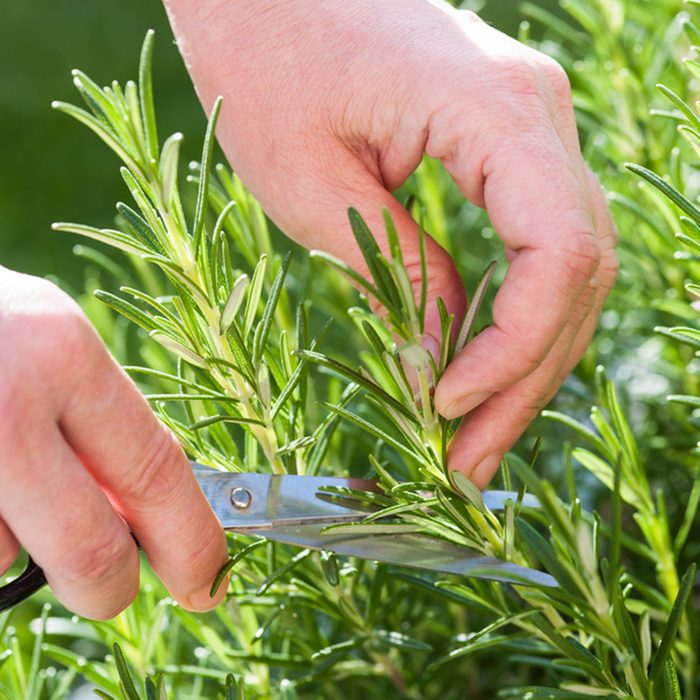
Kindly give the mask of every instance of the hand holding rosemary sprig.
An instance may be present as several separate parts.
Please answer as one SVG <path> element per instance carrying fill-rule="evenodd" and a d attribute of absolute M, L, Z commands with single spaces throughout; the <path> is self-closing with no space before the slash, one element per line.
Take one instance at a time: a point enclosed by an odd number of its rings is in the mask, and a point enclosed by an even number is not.
<path fill-rule="evenodd" d="M 556 62 L 489 27 L 471 12 L 459 11 L 442 2 L 411 0 L 401 3 L 399 22 L 396 2 L 369 0 L 323 3 L 312 0 L 202 1 L 166 0 L 177 39 L 203 103 L 209 108 L 221 94 L 225 105 L 217 135 L 233 167 L 280 228 L 308 248 L 325 250 L 367 278 L 371 271 L 349 235 L 346 208 L 356 206 L 387 253 L 380 212 L 386 207 L 394 219 L 414 295 L 419 299 L 421 247 L 417 224 L 391 194 L 416 169 L 424 153 L 441 160 L 469 201 L 485 207 L 505 247 L 511 265 L 493 304 L 493 324 L 457 355 L 436 390 L 436 409 L 449 420 L 467 414 L 450 446 L 449 461 L 482 488 L 492 478 L 503 456 L 581 358 L 589 343 L 601 306 L 615 278 L 614 230 L 600 187 L 581 157 L 567 77 Z M 427 259 L 427 306 L 424 343 L 437 356 L 442 324 L 434 302 L 441 296 L 448 311 L 460 319 L 465 305 L 463 284 L 449 255 L 427 235 L 423 241 Z"/>
<path fill-rule="evenodd" d="M 326 261 L 350 278 L 374 305 L 382 305 L 383 318 L 361 307 L 350 310 L 371 349 L 363 355 L 366 366 L 357 370 L 317 351 L 300 351 L 303 357 L 345 377 L 364 390 L 363 397 L 379 409 L 379 415 L 389 420 L 400 435 L 398 439 L 343 405 L 325 404 L 325 408 L 360 427 L 402 458 L 409 471 L 409 480 L 399 483 L 396 477 L 396 464 L 386 465 L 375 455 L 368 456 L 385 491 L 393 497 L 393 501 L 358 524 L 340 525 L 354 531 L 369 527 L 377 533 L 386 525 L 384 518 L 398 518 L 409 527 L 493 556 L 506 557 L 503 524 L 485 507 L 479 489 L 459 470 L 448 472 L 447 447 L 456 423 L 438 415 L 434 405 L 433 388 L 457 353 L 462 351 L 470 339 L 480 305 L 495 267 L 495 261 L 490 264 L 479 282 L 460 327 L 453 334 L 455 317 L 449 313 L 441 297 L 436 300 L 436 311 L 440 319 L 439 356 L 435 356 L 423 346 L 426 331 L 427 299 L 427 264 L 423 230 L 419 232 L 419 258 L 421 277 L 419 301 L 414 295 L 396 228 L 389 212 L 384 211 L 385 229 L 390 251 L 389 257 L 382 255 L 373 234 L 357 211 L 350 208 L 349 219 L 359 249 L 372 276 L 371 281 L 358 274 L 341 261 L 317 250 L 311 254 Z M 506 520 L 513 529 L 513 503 L 506 506 Z"/>
<path fill-rule="evenodd" d="M 153 567 L 176 599 L 187 609 L 206 610 L 219 601 L 209 599 L 210 582 L 226 558 L 226 541 L 218 522 L 194 480 L 188 460 L 172 434 L 156 418 L 141 393 L 118 366 L 76 303 L 51 283 L 0 267 L 0 335 L 11 342 L 0 342 L 0 359 L 4 374 L 0 384 L 2 424 L 0 431 L 0 573 L 4 573 L 19 553 L 20 542 L 44 570 L 54 593 L 68 609 L 91 619 L 108 619 L 128 605 L 138 591 L 139 559 L 129 526 L 138 538 Z"/>
<path fill-rule="evenodd" d="M 124 162 L 122 174 L 137 207 L 119 204 L 122 231 L 66 224 L 59 226 L 132 252 L 163 270 L 178 294 L 166 301 L 138 290 L 126 290 L 142 307 L 105 293 L 101 296 L 180 358 L 178 373 L 159 378 L 201 392 L 185 399 L 215 409 L 205 422 L 168 423 L 195 452 L 231 454 L 234 464 L 241 464 L 235 443 L 219 423 L 243 423 L 273 469 L 280 473 L 290 461 L 303 468 L 305 450 L 313 449 L 319 435 L 307 435 L 299 414 L 305 365 L 288 360 L 289 334 L 279 336 L 280 352 L 271 358 L 267 348 L 288 263 L 262 258 L 253 271 L 232 275 L 227 239 L 219 231 L 232 209 L 222 210 L 212 231 L 206 230 L 213 134 L 221 103 L 213 97 L 223 93 L 227 106 L 218 136 L 231 161 L 281 227 L 308 247 L 321 247 L 364 274 L 377 262 L 364 260 L 346 234 L 345 209 L 355 203 L 376 231 L 378 212 L 386 206 L 394 218 L 407 272 L 383 303 L 406 302 L 414 290 L 421 248 L 425 250 L 427 285 L 422 323 L 414 313 L 400 331 L 403 360 L 417 371 L 423 460 L 445 466 L 444 429 L 429 399 L 429 359 L 420 344 L 432 345 L 434 362 L 446 315 L 462 316 L 464 290 L 450 258 L 432 239 L 421 237 L 409 215 L 390 194 L 414 169 L 425 152 L 442 160 L 469 200 L 486 207 L 511 256 L 511 268 L 494 302 L 493 326 L 457 355 L 436 390 L 436 406 L 447 420 L 469 413 L 452 442 L 450 461 L 481 487 L 492 477 L 502 456 L 583 354 L 614 273 L 613 231 L 600 190 L 589 175 L 580 155 L 565 75 L 556 63 L 487 27 L 473 15 L 425 0 L 412 0 L 402 8 L 406 22 L 395 22 L 395 3 L 360 0 L 344 3 L 259 1 L 169 4 L 178 37 L 203 100 L 213 106 L 202 159 L 195 214 L 191 226 L 185 219 L 176 184 L 180 135 L 170 136 L 160 149 L 156 132 L 147 59 L 142 63 L 139 85 L 99 87 L 79 72 L 74 78 L 92 113 L 58 105 L 97 132 Z M 106 558 L 102 569 L 120 580 L 122 590 L 134 592 L 136 560 L 132 542 L 95 482 L 89 480 L 84 485 L 95 507 L 95 519 L 77 509 L 75 517 L 91 525 L 100 513 L 109 529 L 93 528 L 91 540 L 83 538 L 73 521 L 51 530 L 88 548 L 75 555 L 80 570 L 97 550 Z M 176 487 L 159 462 L 147 470 L 136 455 L 150 452 L 131 441 L 135 498 L 115 498 L 146 551 L 155 554 L 161 536 L 150 537 L 139 505 L 141 480 Z M 124 492 L 123 481 L 111 481 L 116 471 L 99 468 L 116 454 L 80 440 L 84 426 L 72 433 L 61 406 L 47 421 L 71 442 L 70 458 L 87 461 L 95 480 L 114 496 Z M 59 548 L 50 551 L 21 525 L 30 498 L 14 474 L 10 481 L 19 489 L 0 510 L 51 573 Z M 223 546 L 187 472 L 182 452 L 176 452 L 177 476 L 186 485 L 179 501 L 200 513 L 200 528 L 216 559 Z M 177 590 L 178 571 L 193 569 L 165 555 L 161 569 Z M 319 341 L 305 338 L 303 313 L 299 315 L 297 349 L 312 348 Z M 132 399 L 121 413 L 154 425 Z M 3 553 L 17 550 L 15 537 L 2 527 Z M 110 388 L 117 395 L 134 395 L 121 376 Z M 438 34 L 441 48 L 426 58 L 424 49 Z M 14 344 L 11 355 L 26 364 L 27 353 Z M 210 442 L 190 433 L 196 428 L 209 428 Z M 191 580 L 178 596 L 192 603 Z M 163 434 L 152 427 L 154 444 L 167 444 Z M 438 296 L 446 302 L 442 317 L 434 312 Z M 182 543 L 189 563 L 195 544 Z M 105 615 L 99 604 L 84 611 Z M 84 357 L 106 357 L 94 349 Z"/>
<path fill-rule="evenodd" d="M 381 306 L 383 322 L 373 313 L 356 308 L 351 313 L 373 351 L 365 356 L 369 367 L 357 371 L 317 352 L 303 351 L 303 356 L 342 374 L 365 389 L 366 395 L 395 425 L 402 434 L 409 447 L 398 448 L 413 459 L 425 477 L 445 486 L 449 485 L 446 450 L 454 426 L 453 422 L 439 415 L 435 408 L 433 394 L 434 387 L 451 361 L 465 346 L 470 338 L 479 308 L 495 266 L 491 263 L 478 284 L 470 305 L 457 332 L 453 334 L 455 319 L 440 296 L 435 302 L 435 311 L 440 319 L 439 353 L 436 357 L 424 344 L 426 333 L 426 316 L 430 311 L 427 298 L 428 273 L 424 232 L 419 230 L 419 252 L 420 282 L 419 301 L 415 297 L 396 228 L 387 209 L 384 213 L 386 235 L 391 255 L 386 258 L 381 252 L 373 234 L 355 208 L 349 210 L 349 219 L 358 246 L 373 280 L 367 280 L 338 259 L 320 251 L 314 251 L 312 255 L 327 261 L 351 279 L 373 304 Z M 343 407 L 327 405 L 328 409 L 359 423 L 380 439 L 401 445 Z"/>
<path fill-rule="evenodd" d="M 219 524 L 194 480 L 188 460 L 174 436 L 158 421 L 141 394 L 115 362 L 75 302 L 50 283 L 0 268 L 0 334 L 8 340 L 0 346 L 2 402 L 0 526 L 0 571 L 4 572 L 16 557 L 21 543 L 45 572 L 54 593 L 70 609 L 85 616 L 100 619 L 112 617 L 129 604 L 138 591 L 139 559 L 131 530 L 173 596 L 187 608 L 205 610 L 217 603 L 209 597 L 210 583 L 226 558 L 226 540 Z M 212 313 L 203 291 L 210 280 L 201 280 L 196 258 L 206 254 L 201 245 L 205 201 L 200 198 L 193 228 L 199 247 L 185 246 L 181 232 L 185 224 L 175 181 L 179 135 L 169 139 L 159 154 L 154 120 L 150 76 L 151 34 L 144 45 L 139 85 L 130 82 L 124 91 L 116 83 L 102 91 L 83 73 L 75 72 L 74 80 L 93 113 L 68 105 L 57 105 L 94 129 L 124 161 L 122 173 L 141 213 L 122 203 L 118 208 L 126 231 L 102 230 L 77 225 L 65 227 L 159 262 L 190 296 L 172 311 L 155 301 L 163 316 L 160 324 L 126 301 L 104 295 L 134 319 L 146 325 L 162 343 L 194 359 L 196 353 L 182 346 L 172 321 L 180 311 L 184 323 L 201 324 L 196 314 Z"/>

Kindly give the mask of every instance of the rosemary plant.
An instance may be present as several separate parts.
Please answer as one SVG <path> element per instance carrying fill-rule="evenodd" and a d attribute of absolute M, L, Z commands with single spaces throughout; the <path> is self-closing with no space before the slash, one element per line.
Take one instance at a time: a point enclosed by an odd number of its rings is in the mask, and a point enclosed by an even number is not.
<path fill-rule="evenodd" d="M 196 209 L 191 224 L 185 220 L 177 179 L 181 134 L 171 135 L 159 149 L 153 105 L 150 68 L 153 33 L 148 33 L 143 48 L 138 86 L 131 81 L 122 89 L 116 82 L 102 90 L 82 72 L 74 71 L 74 83 L 92 112 L 58 101 L 52 105 L 90 127 L 124 161 L 120 171 L 138 210 L 121 202 L 117 206 L 121 231 L 67 223 L 54 224 L 54 229 L 73 232 L 116 247 L 162 269 L 176 293 L 159 298 L 129 287 L 120 290 L 135 301 L 100 291 L 96 296 L 145 330 L 149 336 L 178 358 L 177 374 L 157 373 L 159 380 L 170 380 L 177 391 L 150 396 L 152 402 L 188 402 L 188 427 L 161 413 L 164 419 L 193 451 L 204 452 L 209 461 L 243 467 L 239 451 L 222 423 L 245 424 L 254 442 L 274 472 L 284 473 L 292 459 L 300 469 L 305 462 L 296 457 L 316 443 L 318 436 L 305 435 L 298 411 L 306 365 L 289 352 L 290 343 L 315 348 L 325 331 L 309 341 L 303 306 L 298 312 L 294 338 L 281 326 L 289 312 L 280 299 L 290 260 L 289 254 L 281 261 L 271 252 L 266 227 L 257 205 L 242 191 L 239 182 L 219 169 L 219 184 L 209 184 L 214 140 L 213 134 L 220 108 L 220 100 L 213 108 L 203 146 L 202 163 L 197 175 Z M 248 243 L 234 252 L 245 260 L 254 262 L 248 275 L 233 265 L 230 239 L 222 227 L 239 226 L 241 215 L 251 224 L 236 240 Z M 206 222 L 210 198 L 218 203 L 226 196 L 243 195 L 235 213 L 233 199 L 222 205 L 210 233 Z M 211 443 L 198 438 L 197 431 L 208 429 Z M 128 368 L 136 374 L 154 373 L 145 368 Z M 247 465 L 257 464 L 257 457 L 246 453 Z M 195 411 L 201 411 L 205 420 L 193 420 Z"/>
<path fill-rule="evenodd" d="M 537 495 L 542 510 L 523 509 L 521 495 L 497 515 L 487 510 L 478 490 L 463 475 L 446 472 L 446 447 L 455 426 L 435 413 L 431 389 L 451 360 L 471 338 L 494 266 L 490 265 L 475 286 L 471 305 L 459 329 L 439 300 L 443 351 L 436 358 L 421 345 L 427 302 L 425 288 L 414 298 L 392 221 L 385 217 L 386 252 L 355 210 L 349 212 L 351 226 L 372 277 L 366 280 L 324 252 L 285 254 L 260 209 L 233 173 L 214 163 L 214 131 L 220 103 L 211 112 L 200 163 L 191 167 L 193 216 L 187 217 L 188 190 L 179 186 L 179 133 L 159 144 L 150 74 L 153 34 L 146 35 L 137 82 L 100 87 L 79 71 L 73 79 L 88 108 L 55 105 L 93 130 L 122 159 L 121 173 L 134 202 L 117 204 L 117 226 L 111 230 L 64 223 L 55 226 L 126 252 L 128 264 L 94 249 L 80 250 L 111 281 L 130 279 L 119 295 L 99 290 L 96 297 L 140 328 L 136 344 L 143 365 L 126 365 L 192 458 L 222 469 L 286 473 L 375 474 L 385 492 L 372 498 L 372 513 L 359 524 L 343 526 L 375 534 L 408 530 L 550 573 L 558 588 L 437 576 L 278 545 L 255 538 L 233 535 L 228 603 L 202 617 L 176 607 L 149 572 L 136 602 L 112 623 L 73 621 L 47 606 L 32 624 L 36 637 L 32 650 L 24 649 L 6 614 L 0 616 L 0 679 L 10 697 L 63 699 L 79 677 L 101 689 L 101 697 L 143 698 L 127 666 L 145 680 L 145 698 L 303 698 L 336 696 L 341 682 L 344 697 L 460 698 L 464 697 L 676 699 L 693 697 L 697 683 L 700 637 L 693 591 L 695 568 L 688 556 L 700 495 L 696 480 L 687 499 L 661 489 L 665 483 L 649 463 L 649 453 L 681 454 L 682 470 L 694 457 L 665 442 L 651 447 L 603 370 L 582 369 L 592 388 L 577 405 L 597 403 L 590 416 L 554 410 L 549 423 L 588 445 L 556 451 L 556 466 L 565 474 L 567 496 L 537 472 L 553 461 L 551 441 L 537 441 L 527 460 L 513 453 L 504 460 L 500 476 L 506 488 Z M 558 39 L 551 45 L 572 70 L 585 135 L 591 134 L 590 152 L 602 170 L 623 159 L 644 161 L 646 137 L 658 146 L 675 141 L 666 127 L 646 126 L 647 85 L 608 76 L 605 60 L 626 61 L 628 43 L 661 31 L 640 3 L 567 2 L 579 29 L 528 5 L 532 22 L 545 22 Z M 631 268 L 630 277 L 658 267 L 648 298 L 682 277 L 659 221 L 678 223 L 693 254 L 700 249 L 700 214 L 695 204 L 649 170 L 632 166 L 684 211 L 682 219 L 647 187 L 645 217 L 656 259 Z M 433 163 L 425 162 L 416 178 L 431 204 L 424 218 L 441 237 L 459 213 Z M 618 89 L 634 131 L 600 120 L 590 101 L 596 84 Z M 675 71 L 672 118 L 693 145 L 700 139 L 700 121 L 679 95 L 684 83 Z M 589 31 L 599 38 L 602 26 L 615 30 L 577 66 L 573 51 Z M 700 344 L 693 325 L 662 327 L 660 340 Z M 615 196 L 629 218 L 634 200 L 628 193 Z M 326 317 L 344 328 L 339 344 Z M 350 278 L 365 299 L 359 301 L 342 277 Z M 638 242 L 630 240 L 628 256 L 641 255 Z M 663 66 L 676 66 L 670 50 L 663 54 Z M 693 394 L 673 399 L 695 408 Z M 371 312 L 367 299 L 382 306 L 383 316 Z M 592 136 L 601 128 L 607 139 L 601 146 Z M 316 290 L 303 285 L 312 268 Z M 664 154 L 657 147 L 653 155 L 660 170 Z M 596 478 L 597 488 L 582 479 L 582 471 Z M 670 21 L 676 2 L 663 3 Z M 634 70 L 654 61 L 645 53 Z M 369 498 L 344 491 L 336 497 Z"/>
<path fill-rule="evenodd" d="M 144 684 L 145 697 L 138 692 L 136 684 L 128 667 L 122 651 L 116 642 L 113 647 L 115 663 L 119 677 L 119 686 L 122 700 L 141 700 L 143 696 L 147 700 L 167 700 L 168 696 L 163 676 L 158 676 L 155 680 L 147 677 Z M 229 674 L 225 680 L 224 700 L 245 700 L 245 694 L 242 687 L 237 682 L 233 675 Z M 104 700 L 116 700 L 113 696 L 98 689 L 94 693 Z"/>

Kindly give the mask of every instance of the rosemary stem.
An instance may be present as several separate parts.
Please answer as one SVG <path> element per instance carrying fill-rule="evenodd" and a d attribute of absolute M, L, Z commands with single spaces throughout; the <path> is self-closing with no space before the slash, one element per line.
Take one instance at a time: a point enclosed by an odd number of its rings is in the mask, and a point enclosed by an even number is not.
<path fill-rule="evenodd" d="M 161 181 L 155 180 L 151 183 L 156 199 L 156 205 L 162 217 L 171 241 L 175 247 L 174 256 L 186 275 L 202 290 L 207 290 L 206 281 L 192 253 L 191 240 L 183 245 L 182 237 L 163 199 Z M 223 341 L 218 332 L 219 324 L 219 315 L 214 302 L 196 299 L 197 305 L 207 324 L 207 338 L 213 356 L 235 365 L 235 359 L 227 343 Z M 227 394 L 240 401 L 241 412 L 244 418 L 258 420 L 259 416 L 250 400 L 253 392 L 245 380 L 234 372 L 226 374 L 217 369 L 212 371 Z M 277 474 L 285 473 L 284 467 L 277 455 L 279 447 L 276 435 L 268 414 L 263 426 L 251 424 L 251 428 L 273 470 Z"/>

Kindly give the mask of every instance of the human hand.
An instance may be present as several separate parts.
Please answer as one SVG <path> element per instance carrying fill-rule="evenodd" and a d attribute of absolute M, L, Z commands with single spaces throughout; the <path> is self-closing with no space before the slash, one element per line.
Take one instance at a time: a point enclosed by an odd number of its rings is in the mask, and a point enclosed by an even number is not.
<path fill-rule="evenodd" d="M 217 136 L 235 169 L 278 225 L 301 244 L 330 252 L 366 275 L 365 265 L 350 233 L 345 213 L 349 205 L 357 207 L 377 236 L 382 230 L 381 209 L 387 207 L 395 220 L 415 289 L 421 286 L 417 226 L 391 194 L 414 170 L 424 153 L 440 159 L 468 200 L 486 209 L 506 248 L 510 268 L 493 304 L 493 324 L 470 343 L 444 373 L 435 394 L 436 407 L 447 419 L 466 415 L 450 445 L 447 461 L 482 487 L 493 477 L 502 457 L 550 398 L 584 353 L 594 331 L 600 309 L 616 277 L 615 232 L 602 191 L 581 157 L 566 74 L 556 62 L 494 30 L 468 11 L 458 11 L 437 0 L 332 0 L 320 3 L 315 0 L 209 0 L 197 3 L 166 0 L 176 37 L 203 103 L 209 107 L 219 93 L 225 98 Z M 451 259 L 434 241 L 427 242 L 429 302 L 441 296 L 452 313 L 463 315 L 464 290 Z M 426 344 L 434 349 L 440 336 L 437 310 L 427 320 Z"/>
<path fill-rule="evenodd" d="M 134 384 L 116 364 L 77 305 L 51 283 L 0 267 L 0 516 L 0 574 L 4 573 L 15 559 L 21 543 L 43 570 L 55 595 L 69 610 L 94 619 L 112 618 L 132 601 L 138 590 L 138 554 L 129 530 L 130 526 L 156 572 L 172 594 L 186 609 L 207 610 L 219 602 L 225 591 L 210 600 L 209 587 L 228 556 L 224 533 L 192 475 L 189 463 L 172 434 L 161 426 Z"/>

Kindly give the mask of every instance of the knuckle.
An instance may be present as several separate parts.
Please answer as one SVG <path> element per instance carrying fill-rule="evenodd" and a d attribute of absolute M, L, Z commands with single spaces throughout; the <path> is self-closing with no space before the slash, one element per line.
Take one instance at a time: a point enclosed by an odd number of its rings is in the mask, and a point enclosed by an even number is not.
<path fill-rule="evenodd" d="M 614 249 L 611 249 L 604 254 L 601 260 L 599 273 L 600 279 L 600 288 L 604 290 L 606 294 L 612 289 L 616 281 L 620 266 L 619 259 Z"/>
<path fill-rule="evenodd" d="M 507 317 L 501 319 L 499 313 L 499 319 L 494 316 L 499 330 L 493 334 L 491 345 L 491 352 L 496 352 L 499 356 L 507 358 L 509 367 L 508 374 L 511 378 L 517 377 L 516 381 L 530 375 L 540 367 L 546 356 L 547 352 L 546 344 L 542 343 L 539 335 L 534 335 L 517 319 Z M 484 352 L 484 361 L 488 362 L 491 358 Z"/>
<path fill-rule="evenodd" d="M 543 54 L 536 52 L 524 54 L 510 55 L 496 59 L 502 78 L 502 83 L 509 95 L 520 99 L 522 107 L 527 109 L 528 105 L 534 109 L 540 110 L 542 104 L 552 103 L 559 109 L 565 109 L 572 110 L 572 101 L 570 81 L 564 68 L 555 60 Z"/>
<path fill-rule="evenodd" d="M 547 88 L 555 97 L 560 104 L 569 104 L 571 101 L 571 85 L 567 74 L 563 67 L 555 60 L 541 53 L 538 59 L 538 68 Z"/>
<path fill-rule="evenodd" d="M 40 368 L 47 362 L 74 355 L 77 346 L 82 347 L 90 336 L 90 325 L 80 308 L 69 296 L 54 284 L 46 280 L 18 274 L 13 274 L 10 280 L 11 284 L 3 293 L 0 318 L 0 333 L 13 339 L 12 343 L 0 348 L 3 363 L 11 362 L 18 373 L 28 366 L 35 367 L 38 362 Z"/>
<path fill-rule="evenodd" d="M 533 393 L 525 396 L 522 401 L 519 408 L 526 420 L 530 420 L 534 417 L 537 416 L 542 409 L 547 403 L 547 397 L 542 393 Z"/>
<path fill-rule="evenodd" d="M 44 337 L 49 340 L 59 362 L 82 362 L 93 353 L 94 339 L 91 327 L 87 319 L 79 309 L 68 307 L 54 318 L 48 320 L 46 330 L 37 340 L 37 349 Z"/>
<path fill-rule="evenodd" d="M 517 397 L 513 399 L 513 405 L 514 411 L 517 416 L 517 422 L 525 428 L 539 413 L 547 404 L 555 393 L 558 387 L 550 384 L 549 378 L 541 377 L 533 378 L 529 380 L 521 387 Z"/>
<path fill-rule="evenodd" d="M 541 87 L 536 68 L 532 62 L 521 57 L 509 57 L 500 59 L 500 68 L 505 78 L 505 85 L 511 93 L 523 97 L 541 97 Z"/>
<path fill-rule="evenodd" d="M 598 270 L 601 258 L 600 244 L 593 231 L 579 231 L 568 236 L 562 251 L 562 265 L 565 275 L 570 283 L 579 286 L 587 284 Z"/>
<path fill-rule="evenodd" d="M 19 364 L 42 370 L 46 374 L 52 374 L 58 370 L 70 369 L 78 364 L 84 368 L 85 363 L 94 353 L 96 337 L 89 322 L 78 306 L 67 302 L 60 300 L 53 309 L 41 314 L 32 314 L 24 318 L 19 318 L 13 337 L 16 339 Z"/>
<path fill-rule="evenodd" d="M 131 550 L 135 545 L 120 527 L 113 527 L 109 533 L 102 532 L 97 538 L 89 538 L 80 542 L 80 538 L 75 538 L 78 543 L 61 561 L 60 565 L 64 580 L 69 583 L 82 585 L 100 582 L 112 577 L 116 572 L 124 568 L 128 559 L 132 554 Z"/>
<path fill-rule="evenodd" d="M 175 470 L 174 468 L 183 462 L 183 452 L 174 435 L 164 428 L 159 427 L 156 436 L 149 442 L 151 449 L 144 460 L 138 462 L 125 474 L 120 484 L 120 496 L 134 503 L 142 503 L 157 507 L 167 504 L 181 485 L 181 478 L 178 478 L 178 473 L 185 474 L 185 470 Z"/>
<path fill-rule="evenodd" d="M 520 376 L 522 377 L 531 375 L 540 368 L 546 357 L 546 351 L 537 343 L 525 343 L 518 349 L 517 362 L 517 366 L 521 369 Z"/>

